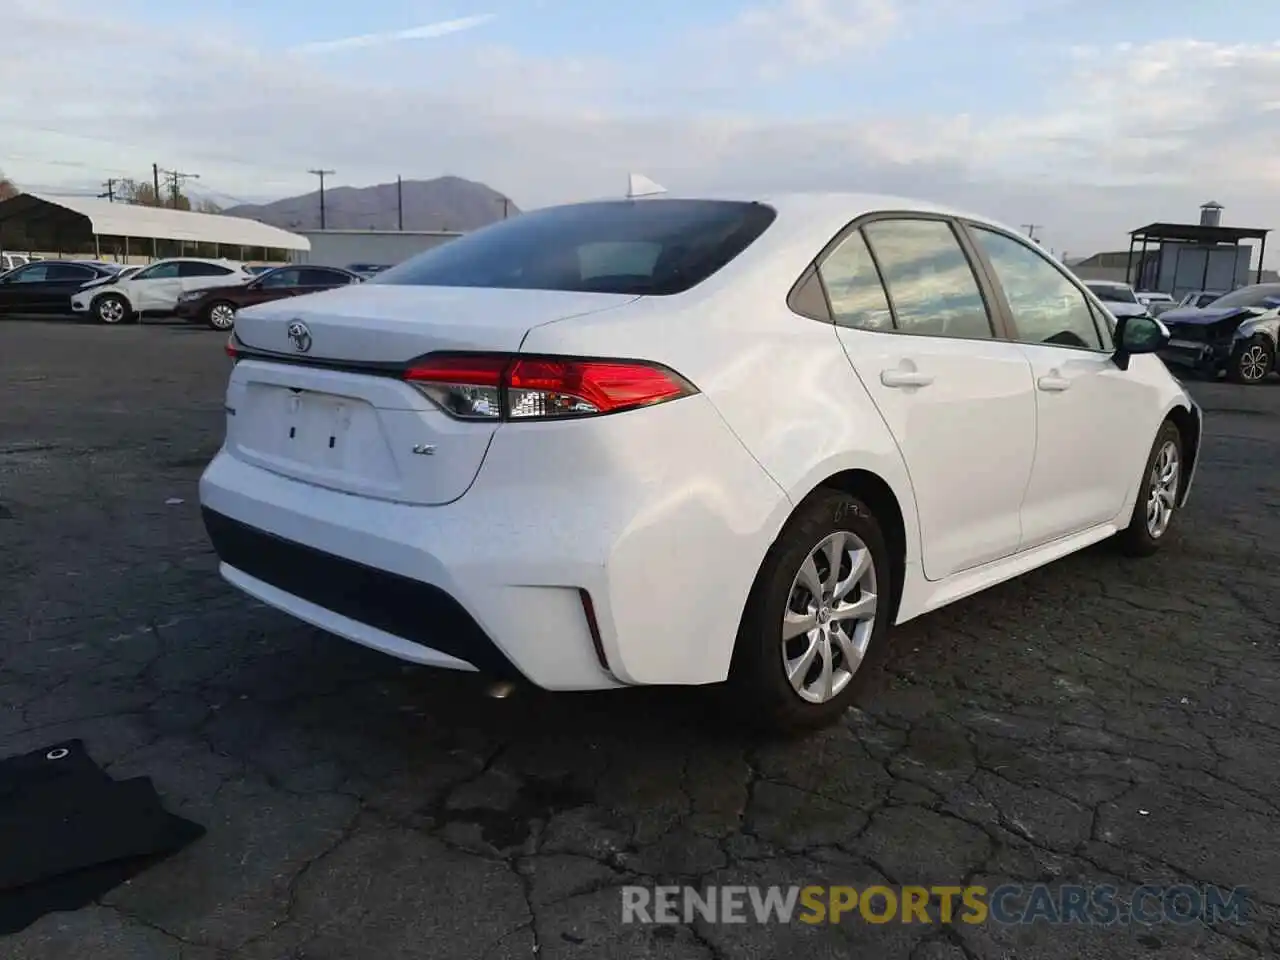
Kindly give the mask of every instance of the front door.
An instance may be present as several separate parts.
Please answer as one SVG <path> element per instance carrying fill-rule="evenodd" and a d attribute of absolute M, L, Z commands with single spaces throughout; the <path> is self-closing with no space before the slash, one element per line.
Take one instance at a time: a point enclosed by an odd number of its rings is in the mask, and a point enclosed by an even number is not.
<path fill-rule="evenodd" d="M 141 271 L 130 280 L 125 281 L 134 307 L 137 311 L 160 312 L 172 310 L 182 289 L 180 275 L 180 265 L 178 261 L 166 261 Z"/>
<path fill-rule="evenodd" d="M 1018 237 L 970 224 L 965 228 L 990 265 L 1013 322 L 1015 336 L 1032 367 L 1035 384 L 1038 441 L 1035 462 L 1021 510 L 1024 550 L 1110 522 L 1121 511 L 1131 484 L 1137 481 L 1148 451 L 1132 449 L 1131 431 L 1116 428 L 1116 422 L 1152 405 L 1140 397 L 1150 389 L 1136 374 L 1120 370 L 1112 360 L 1113 348 L 1109 329 L 1075 282 L 1042 252 Z"/>
<path fill-rule="evenodd" d="M 1035 406 L 1030 365 L 1018 346 L 995 337 L 991 315 L 969 261 L 948 220 L 895 218 L 874 220 L 846 237 L 819 267 L 846 354 L 898 444 L 911 479 L 920 525 L 925 576 L 934 581 L 1015 553 L 1021 540 L 1019 509 L 1032 466 L 1035 447 Z"/>

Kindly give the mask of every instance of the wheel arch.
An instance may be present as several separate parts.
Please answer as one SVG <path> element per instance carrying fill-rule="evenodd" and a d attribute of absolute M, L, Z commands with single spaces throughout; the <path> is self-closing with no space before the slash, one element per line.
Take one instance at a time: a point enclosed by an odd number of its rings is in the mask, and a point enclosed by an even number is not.
<path fill-rule="evenodd" d="M 123 302 L 130 313 L 136 313 L 136 308 L 128 294 L 122 289 L 115 288 L 96 291 L 90 302 L 90 311 L 105 297 L 110 296 L 114 296 L 123 301 Z"/>
<path fill-rule="evenodd" d="M 1189 493 L 1191 481 L 1198 461 L 1202 436 L 1202 422 L 1189 405 L 1176 404 L 1168 411 L 1164 422 L 1172 422 L 1178 430 L 1183 445 L 1183 458 L 1186 464 L 1186 469 L 1182 471 L 1178 500 L 1180 506 L 1185 502 Z"/>
<path fill-rule="evenodd" d="M 905 582 L 909 546 L 906 519 L 899 496 L 885 479 L 873 471 L 862 468 L 852 468 L 838 471 L 821 480 L 803 497 L 797 500 L 791 516 L 814 495 L 824 491 L 836 490 L 860 499 L 870 508 L 880 526 L 890 553 L 892 597 L 891 604 L 892 623 L 896 620 Z"/>

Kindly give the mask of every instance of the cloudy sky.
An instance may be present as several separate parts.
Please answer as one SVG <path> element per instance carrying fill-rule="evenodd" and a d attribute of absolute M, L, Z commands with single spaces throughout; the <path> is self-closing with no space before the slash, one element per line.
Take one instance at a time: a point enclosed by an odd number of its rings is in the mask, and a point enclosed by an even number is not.
<path fill-rule="evenodd" d="M 1201 201 L 1224 203 L 1227 224 L 1280 227 L 1280 6 L 1245 0 L 652 0 L 637 5 L 577 0 L 361 0 L 357 3 L 223 0 L 3 0 L 4 57 L 0 57 L 0 169 L 29 189 L 86 193 L 107 177 L 148 177 L 151 163 L 201 174 L 200 189 L 219 202 L 269 199 L 313 190 L 308 168 L 333 168 L 335 183 L 367 184 L 450 173 L 484 181 L 525 207 L 624 192 L 627 171 L 640 171 L 675 191 L 881 190 L 947 201 L 1018 224 L 1037 223 L 1044 244 L 1073 255 L 1126 246 L 1125 231 L 1154 220 L 1194 220 Z M 1267 263 L 1280 264 L 1280 238 Z"/>

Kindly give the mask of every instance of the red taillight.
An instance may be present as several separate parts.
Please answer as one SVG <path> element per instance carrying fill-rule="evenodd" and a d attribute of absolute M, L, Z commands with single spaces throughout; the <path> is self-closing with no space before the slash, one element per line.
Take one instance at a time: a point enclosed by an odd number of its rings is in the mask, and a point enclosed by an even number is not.
<path fill-rule="evenodd" d="M 224 348 L 224 349 L 227 356 L 233 359 L 238 358 L 238 352 L 235 335 L 233 334 L 229 336 Z"/>
<path fill-rule="evenodd" d="M 662 365 L 633 361 L 492 355 L 442 355 L 425 357 L 408 368 L 403 377 L 455 418 L 491 420 L 525 420 L 600 415 L 651 405 L 696 393 L 696 388 Z"/>

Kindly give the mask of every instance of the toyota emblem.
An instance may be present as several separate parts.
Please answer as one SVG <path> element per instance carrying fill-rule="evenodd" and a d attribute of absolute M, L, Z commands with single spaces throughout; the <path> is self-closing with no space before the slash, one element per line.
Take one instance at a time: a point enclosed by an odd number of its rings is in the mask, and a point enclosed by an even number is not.
<path fill-rule="evenodd" d="M 312 337 L 308 327 L 299 320 L 291 322 L 287 330 L 288 338 L 296 350 L 303 353 L 308 352 L 312 345 Z"/>

